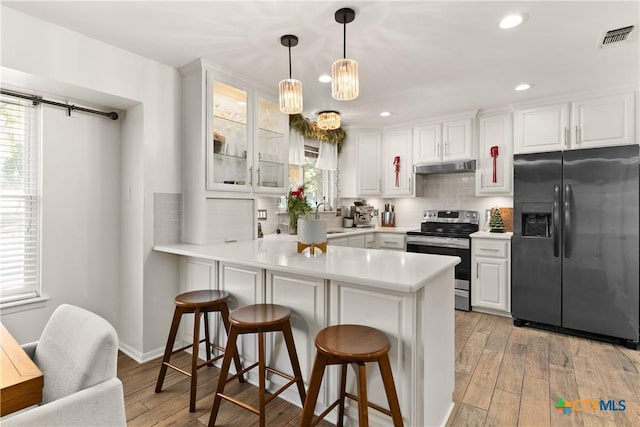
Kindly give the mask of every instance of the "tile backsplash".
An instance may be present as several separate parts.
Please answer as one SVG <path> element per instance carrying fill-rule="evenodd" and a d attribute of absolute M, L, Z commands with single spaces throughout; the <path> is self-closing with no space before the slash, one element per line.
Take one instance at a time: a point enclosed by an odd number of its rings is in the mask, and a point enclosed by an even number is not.
<path fill-rule="evenodd" d="M 179 193 L 154 193 L 154 245 L 160 244 L 179 243 L 181 238 L 182 210 L 182 195 Z"/>
<path fill-rule="evenodd" d="M 396 227 L 402 227 L 419 228 L 422 210 L 478 210 L 480 219 L 479 228 L 484 230 L 485 210 L 494 207 L 513 207 L 513 200 L 511 196 L 486 197 L 475 197 L 475 173 L 458 173 L 453 174 L 418 175 L 415 179 L 420 180 L 416 197 L 391 199 L 375 198 L 365 198 L 368 203 L 383 212 L 385 203 L 395 204 L 396 220 Z M 348 212 L 348 208 L 356 199 L 341 199 L 340 204 L 344 211 Z"/>

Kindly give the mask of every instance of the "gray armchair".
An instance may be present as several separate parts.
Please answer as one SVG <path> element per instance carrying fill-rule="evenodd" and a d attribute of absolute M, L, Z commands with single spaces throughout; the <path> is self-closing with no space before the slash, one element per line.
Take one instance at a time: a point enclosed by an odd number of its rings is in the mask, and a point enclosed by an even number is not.
<path fill-rule="evenodd" d="M 39 406 L 31 408 L 3 417 L 0 422 L 3 427 L 22 426 L 126 426 L 126 421 L 122 383 L 116 376 L 118 341 L 115 330 L 106 320 L 95 314 L 74 306 L 63 304 L 54 311 L 43 332 L 40 341 L 24 345 L 25 350 L 44 374 L 43 401 Z"/>

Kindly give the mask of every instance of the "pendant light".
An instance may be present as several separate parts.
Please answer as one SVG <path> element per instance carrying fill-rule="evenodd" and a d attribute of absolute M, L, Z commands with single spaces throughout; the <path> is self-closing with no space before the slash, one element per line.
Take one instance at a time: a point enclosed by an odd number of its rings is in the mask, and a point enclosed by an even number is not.
<path fill-rule="evenodd" d="M 318 113 L 317 118 L 317 125 L 320 129 L 325 130 L 334 130 L 340 128 L 340 114 L 338 111 L 330 110 L 325 110 Z"/>
<path fill-rule="evenodd" d="M 338 23 L 343 24 L 344 31 L 343 34 L 343 59 L 336 60 L 332 65 L 332 96 L 337 100 L 345 101 L 352 100 L 358 97 L 359 92 L 358 71 L 358 63 L 354 60 L 346 58 L 346 24 L 352 22 L 355 18 L 355 11 L 350 8 L 342 8 L 335 12 L 335 19 Z"/>
<path fill-rule="evenodd" d="M 302 83 L 298 80 L 291 78 L 291 47 L 295 47 L 298 43 L 298 37 L 294 35 L 283 35 L 280 40 L 282 45 L 289 48 L 289 78 L 279 82 L 279 107 L 281 112 L 287 114 L 298 114 L 302 112 L 303 108 Z"/>

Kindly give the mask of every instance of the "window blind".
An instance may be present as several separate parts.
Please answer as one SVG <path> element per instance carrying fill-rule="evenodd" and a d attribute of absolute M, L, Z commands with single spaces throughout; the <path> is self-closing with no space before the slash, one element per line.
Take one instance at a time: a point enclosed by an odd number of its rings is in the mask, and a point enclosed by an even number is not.
<path fill-rule="evenodd" d="M 39 197 L 37 118 L 37 107 L 25 102 L 17 102 L 10 98 L 0 98 L 0 302 L 7 302 L 39 296 Z"/>

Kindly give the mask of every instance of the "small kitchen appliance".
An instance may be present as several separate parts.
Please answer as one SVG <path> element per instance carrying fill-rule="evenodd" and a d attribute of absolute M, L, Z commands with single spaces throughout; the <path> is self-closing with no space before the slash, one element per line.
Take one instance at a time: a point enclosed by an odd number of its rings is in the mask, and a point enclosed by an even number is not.
<path fill-rule="evenodd" d="M 374 225 L 371 221 L 373 216 L 377 216 L 377 210 L 372 206 L 365 203 L 367 202 L 363 200 L 361 201 L 355 201 L 353 206 L 350 207 L 351 215 L 349 216 L 353 218 L 353 227 L 373 227 Z"/>
<path fill-rule="evenodd" d="M 459 310 L 470 311 L 471 307 L 470 303 L 471 251 L 471 234 L 478 231 L 478 212 L 461 210 L 457 211 L 424 210 L 422 216 L 421 229 L 407 232 L 406 252 L 410 252 L 442 255 L 459 256 L 462 262 L 455 267 L 455 308 Z"/>

